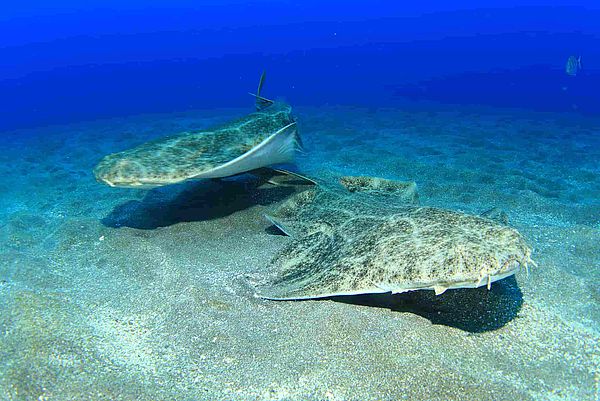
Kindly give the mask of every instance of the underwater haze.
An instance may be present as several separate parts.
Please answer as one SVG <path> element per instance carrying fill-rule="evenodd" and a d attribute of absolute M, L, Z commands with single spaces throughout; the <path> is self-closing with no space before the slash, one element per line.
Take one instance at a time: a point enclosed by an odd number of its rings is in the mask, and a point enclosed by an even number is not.
<path fill-rule="evenodd" d="M 598 401 L 600 397 L 600 2 L 592 0 L 560 1 L 242 1 L 34 0 L 0 6 L 0 400 L 551 400 Z"/>
<path fill-rule="evenodd" d="M 401 2 L 244 1 L 107 2 L 48 2 L 40 0 L 11 8 L 4 4 L 0 27 L 2 115 L 0 129 L 151 112 L 167 112 L 212 107 L 246 106 L 246 90 L 255 87 L 260 71 L 269 70 L 269 90 L 297 105 L 345 104 L 375 107 L 394 106 L 407 99 L 525 108 L 546 111 L 600 112 L 599 76 L 600 54 L 598 43 L 600 6 L 594 1 L 556 3 L 540 2 L 472 1 L 447 3 L 431 1 L 416 4 Z M 576 80 L 568 79 L 563 70 L 569 55 L 582 55 L 583 70 Z"/>

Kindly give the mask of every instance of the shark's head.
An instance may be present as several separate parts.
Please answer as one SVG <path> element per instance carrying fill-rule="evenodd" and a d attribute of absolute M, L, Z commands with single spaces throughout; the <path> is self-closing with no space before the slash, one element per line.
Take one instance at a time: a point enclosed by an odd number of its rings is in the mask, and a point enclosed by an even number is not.
<path fill-rule="evenodd" d="M 162 185 L 149 171 L 146 167 L 137 160 L 132 160 L 122 153 L 116 153 L 103 158 L 94 170 L 94 174 L 97 181 L 113 187 L 140 188 L 152 188 Z"/>

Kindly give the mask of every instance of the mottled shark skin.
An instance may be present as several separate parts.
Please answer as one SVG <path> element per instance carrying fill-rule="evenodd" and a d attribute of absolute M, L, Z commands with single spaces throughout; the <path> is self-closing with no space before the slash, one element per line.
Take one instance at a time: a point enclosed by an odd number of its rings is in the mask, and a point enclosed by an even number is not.
<path fill-rule="evenodd" d="M 532 262 L 530 257 L 531 251 L 524 239 L 515 229 L 488 218 L 432 207 L 417 206 L 416 184 L 366 177 L 343 177 L 340 181 L 343 187 L 315 187 L 296 195 L 271 212 L 268 219 L 294 239 L 271 260 L 265 275 L 254 282 L 258 297 L 277 300 L 294 300 L 358 294 L 391 292 L 395 293 L 432 288 L 438 295 L 451 288 L 477 288 L 514 274 L 520 267 Z"/>
<path fill-rule="evenodd" d="M 275 102 L 257 111 L 225 125 L 206 130 L 187 132 L 143 144 L 134 148 L 105 156 L 93 170 L 97 180 L 111 186 L 120 187 L 149 188 L 178 183 L 192 179 L 227 177 L 275 164 L 291 162 L 300 143 L 295 121 L 291 113 L 291 107 L 285 103 Z"/>

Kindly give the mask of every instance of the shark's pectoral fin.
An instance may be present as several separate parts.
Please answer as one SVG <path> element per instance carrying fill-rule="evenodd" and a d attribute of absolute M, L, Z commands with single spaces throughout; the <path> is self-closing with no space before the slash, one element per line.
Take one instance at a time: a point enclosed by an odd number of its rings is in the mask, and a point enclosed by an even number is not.
<path fill-rule="evenodd" d="M 266 167 L 250 171 L 249 173 L 273 185 L 282 186 L 314 185 L 318 185 L 315 181 L 307 177 L 295 172 L 283 169 Z"/>

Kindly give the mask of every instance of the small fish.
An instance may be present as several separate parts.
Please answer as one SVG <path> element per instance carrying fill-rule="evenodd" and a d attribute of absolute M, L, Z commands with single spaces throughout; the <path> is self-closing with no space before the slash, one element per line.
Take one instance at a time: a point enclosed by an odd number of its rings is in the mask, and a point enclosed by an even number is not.
<path fill-rule="evenodd" d="M 579 71 L 580 71 L 582 67 L 581 62 L 581 56 L 575 57 L 577 56 L 570 56 L 567 61 L 565 69 L 567 75 L 574 76 L 576 76 Z"/>

